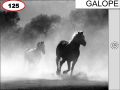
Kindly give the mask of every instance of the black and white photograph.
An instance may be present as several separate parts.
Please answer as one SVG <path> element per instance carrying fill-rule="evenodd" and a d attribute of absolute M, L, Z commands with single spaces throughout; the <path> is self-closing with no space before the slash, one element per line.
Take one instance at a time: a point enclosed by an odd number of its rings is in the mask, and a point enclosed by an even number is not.
<path fill-rule="evenodd" d="M 109 44 L 109 26 L 108 22 L 109 17 L 109 13 L 108 9 L 75 9 L 75 0 L 24 0 L 26 7 L 22 10 L 18 12 L 7 11 L 2 8 L 0 10 L 0 34 L 1 39 L 0 43 L 1 51 L 1 90 L 75 90 L 108 90 L 108 73 L 109 67 L 108 69 L 109 62 L 108 58 Z"/>

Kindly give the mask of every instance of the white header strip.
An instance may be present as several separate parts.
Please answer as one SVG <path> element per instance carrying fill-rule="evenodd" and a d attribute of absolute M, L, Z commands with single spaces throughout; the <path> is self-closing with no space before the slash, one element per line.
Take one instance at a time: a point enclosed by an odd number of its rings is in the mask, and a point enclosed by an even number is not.
<path fill-rule="evenodd" d="M 90 9 L 88 8 L 93 9 L 105 9 L 116 8 L 120 8 L 120 0 L 76 0 L 75 4 L 76 2 L 76 6 L 75 7 L 79 9 L 85 8 L 83 9 Z"/>

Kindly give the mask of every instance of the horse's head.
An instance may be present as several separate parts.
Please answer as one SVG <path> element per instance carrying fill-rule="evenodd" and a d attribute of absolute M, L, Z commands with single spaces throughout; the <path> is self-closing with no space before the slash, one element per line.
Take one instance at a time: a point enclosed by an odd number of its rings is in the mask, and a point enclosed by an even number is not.
<path fill-rule="evenodd" d="M 37 48 L 42 51 L 43 54 L 45 54 L 45 46 L 44 41 L 39 42 L 37 44 Z"/>
<path fill-rule="evenodd" d="M 86 46 L 86 42 L 85 37 L 83 33 L 84 32 L 78 32 L 75 37 L 78 42 L 84 46 Z"/>

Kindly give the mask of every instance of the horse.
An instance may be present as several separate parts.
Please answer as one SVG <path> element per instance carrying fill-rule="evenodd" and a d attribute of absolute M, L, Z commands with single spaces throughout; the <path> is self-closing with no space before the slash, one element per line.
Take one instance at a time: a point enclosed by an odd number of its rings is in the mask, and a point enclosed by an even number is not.
<path fill-rule="evenodd" d="M 76 63 L 80 53 L 79 49 L 80 45 L 86 46 L 86 42 L 85 37 L 83 34 L 83 32 L 79 32 L 75 33 L 75 34 L 71 41 L 69 42 L 65 40 L 59 41 L 61 42 L 57 45 L 56 52 L 56 61 L 57 69 L 56 74 L 59 75 L 60 75 L 61 71 L 61 68 L 64 62 L 65 63 L 67 60 L 68 70 L 63 71 L 63 74 L 67 74 L 71 69 L 71 74 L 69 75 L 72 75 L 74 67 Z M 71 62 L 73 62 L 72 64 L 72 68 L 71 66 Z"/>
<path fill-rule="evenodd" d="M 44 55 L 45 53 L 45 45 L 43 41 L 39 42 L 38 42 L 36 47 L 32 49 L 28 49 L 25 53 L 25 57 L 24 55 L 25 60 L 28 60 L 26 61 L 30 63 L 33 64 L 40 60 L 43 53 Z"/>

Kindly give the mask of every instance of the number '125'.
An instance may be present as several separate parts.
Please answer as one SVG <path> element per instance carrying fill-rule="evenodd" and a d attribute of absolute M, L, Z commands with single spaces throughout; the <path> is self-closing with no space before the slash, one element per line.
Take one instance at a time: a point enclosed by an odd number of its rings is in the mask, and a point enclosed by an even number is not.
<path fill-rule="evenodd" d="M 12 3 L 8 4 L 9 8 L 19 8 L 19 4 L 15 3 L 17 4 L 14 3 L 10 4 Z"/>

